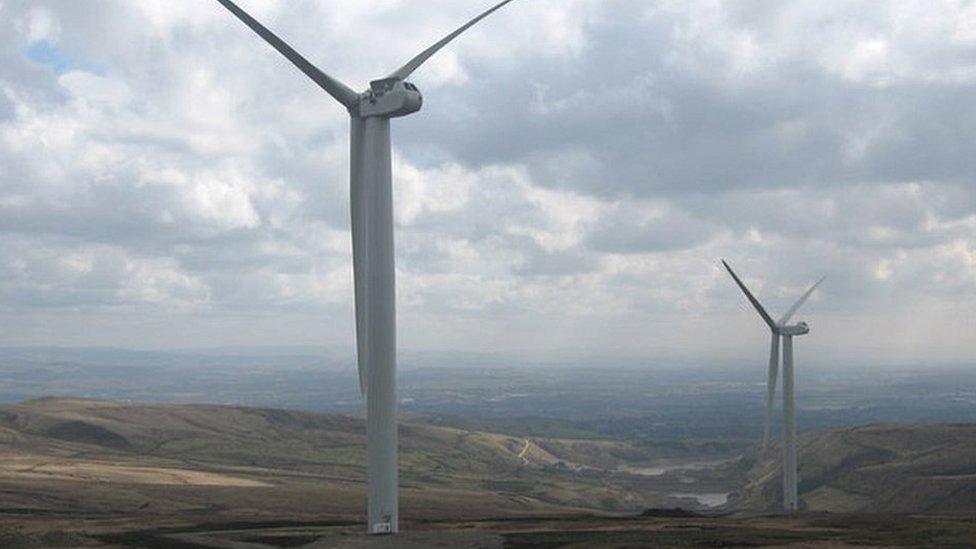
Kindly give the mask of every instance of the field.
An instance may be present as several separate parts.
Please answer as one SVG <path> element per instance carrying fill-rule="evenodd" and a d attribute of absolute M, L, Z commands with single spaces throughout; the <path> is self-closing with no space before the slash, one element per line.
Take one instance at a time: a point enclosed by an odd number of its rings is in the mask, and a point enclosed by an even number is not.
<path fill-rule="evenodd" d="M 370 537 L 363 535 L 361 521 L 333 518 L 314 520 L 263 520 L 152 526 L 129 521 L 90 520 L 71 522 L 47 521 L 21 522 L 0 535 L 4 547 L 136 547 L 192 549 L 213 548 L 265 549 L 294 547 L 317 548 L 395 548 L 418 549 L 435 547 L 502 548 L 509 549 L 534 548 L 731 547 L 971 547 L 976 537 L 976 524 L 969 518 L 954 516 L 930 516 L 835 514 L 805 514 L 797 516 L 761 516 L 745 518 L 698 516 L 676 517 L 632 516 L 607 516 L 565 513 L 543 516 L 500 517 L 472 520 L 444 519 L 416 519 L 404 521 L 402 532 L 394 537 Z"/>

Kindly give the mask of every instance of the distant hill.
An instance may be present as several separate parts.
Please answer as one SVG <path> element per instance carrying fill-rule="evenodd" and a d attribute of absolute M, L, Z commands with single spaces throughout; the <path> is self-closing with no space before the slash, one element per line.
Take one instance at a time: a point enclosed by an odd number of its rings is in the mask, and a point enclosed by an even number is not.
<path fill-rule="evenodd" d="M 365 423 L 359 418 L 268 409 L 206 405 L 153 405 L 79 399 L 39 399 L 0 407 L 0 514 L 29 510 L 46 513 L 116 513 L 146 517 L 156 514 L 202 513 L 217 516 L 358 516 L 364 507 Z M 628 474 L 624 468 L 648 463 L 648 452 L 621 442 L 526 438 L 415 423 L 401 423 L 401 481 L 404 514 L 475 516 L 490 510 L 493 515 L 581 510 L 634 510 L 676 503 L 666 496 L 680 480 L 663 475 L 650 479 L 660 484 L 657 490 L 648 489 L 647 478 Z"/>
<path fill-rule="evenodd" d="M 806 510 L 840 512 L 945 513 L 976 513 L 976 424 L 876 424 L 861 427 L 834 429 L 801 434 L 799 441 L 799 470 L 801 504 Z M 751 480 L 732 503 L 735 509 L 778 510 L 781 504 L 780 446 L 775 446 L 765 453 L 749 455 L 734 466 L 733 470 Z"/>

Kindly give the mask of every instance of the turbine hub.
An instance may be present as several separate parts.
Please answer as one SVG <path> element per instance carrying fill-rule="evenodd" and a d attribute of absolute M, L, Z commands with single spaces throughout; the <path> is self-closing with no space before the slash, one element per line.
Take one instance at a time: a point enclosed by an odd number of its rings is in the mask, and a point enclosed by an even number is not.
<path fill-rule="evenodd" d="M 359 117 L 381 117 L 392 118 L 405 116 L 419 111 L 423 103 L 423 96 L 414 84 L 398 78 L 387 78 L 371 82 L 369 90 L 363 93 L 357 107 Z"/>

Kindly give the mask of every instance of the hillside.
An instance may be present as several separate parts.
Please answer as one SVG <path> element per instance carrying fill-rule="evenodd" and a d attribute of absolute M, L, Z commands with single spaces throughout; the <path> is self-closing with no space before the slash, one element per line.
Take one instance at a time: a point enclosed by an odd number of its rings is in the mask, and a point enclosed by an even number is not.
<path fill-rule="evenodd" d="M 973 425 L 880 425 L 807 434 L 801 438 L 803 496 L 808 508 L 843 512 L 884 511 L 888 514 L 804 514 L 800 516 L 711 516 L 669 511 L 637 515 L 638 509 L 696 505 L 689 492 L 729 492 L 731 482 L 754 475 L 732 507 L 740 511 L 774 509 L 779 489 L 778 449 L 715 468 L 669 468 L 651 460 L 651 452 L 615 440 L 531 438 L 408 422 L 401 425 L 403 535 L 395 539 L 398 547 L 527 547 L 740 544 L 779 546 L 796 542 L 870 546 L 958 546 L 976 535 L 967 516 L 909 516 L 897 513 L 973 513 Z M 0 407 L 0 547 L 298 547 L 385 547 L 383 540 L 362 538 L 364 431 L 359 418 L 254 408 L 202 405 L 152 405 L 76 399 L 41 399 Z"/>
<path fill-rule="evenodd" d="M 48 514 L 133 514 L 150 517 L 190 514 L 226 518 L 264 516 L 358 516 L 364 506 L 364 423 L 358 418 L 266 409 L 203 405 L 151 405 L 75 399 L 40 399 L 0 407 L 0 513 L 31 511 Z M 414 423 L 401 424 L 401 480 L 404 516 L 481 516 L 486 508 L 503 515 L 588 509 L 637 511 L 649 507 L 695 502 L 668 496 L 680 487 L 687 491 L 689 478 L 663 474 L 648 476 L 629 474 L 624 470 L 650 465 L 647 452 L 621 442 L 533 439 Z M 702 490 L 727 489 L 706 478 Z"/>
<path fill-rule="evenodd" d="M 867 426 L 827 430 L 801 434 L 799 441 L 799 471 L 801 506 L 810 511 L 917 513 L 976 513 L 976 424 L 878 424 Z M 749 510 L 778 510 L 781 499 L 780 447 L 775 446 L 762 455 L 756 454 L 745 457 L 732 469 L 752 480 L 733 503 L 734 508 Z"/>

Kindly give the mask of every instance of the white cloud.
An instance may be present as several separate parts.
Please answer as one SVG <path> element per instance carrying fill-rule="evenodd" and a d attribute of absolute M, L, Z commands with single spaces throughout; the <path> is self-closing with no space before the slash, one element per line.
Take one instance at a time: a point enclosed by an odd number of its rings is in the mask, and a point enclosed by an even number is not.
<path fill-rule="evenodd" d="M 463 167 L 456 164 L 449 164 L 433 170 L 422 171 L 401 161 L 394 168 L 396 183 L 396 211 L 398 224 L 411 225 L 423 215 L 459 211 L 468 206 L 472 186 L 477 184 L 477 175 L 466 171 Z"/>
<path fill-rule="evenodd" d="M 811 316 L 833 322 L 816 336 L 842 344 L 846 317 L 890 325 L 890 337 L 922 356 L 924 340 L 896 322 L 910 302 L 933 312 L 918 333 L 939 333 L 947 348 L 976 350 L 954 327 L 962 311 L 976 309 L 976 171 L 969 138 L 974 120 L 976 9 L 967 2 L 734 3 L 713 1 L 537 0 L 513 3 L 442 52 L 414 76 L 428 101 L 421 115 L 395 122 L 395 180 L 401 327 L 405 346 L 555 350 L 685 348 L 706 330 L 718 346 L 744 334 L 741 300 L 715 263 L 723 255 L 742 267 L 763 297 L 785 304 L 821 273 L 830 278 L 810 307 Z M 194 345 L 220 343 L 330 342 L 352 346 L 346 112 L 214 2 L 5 2 L 0 5 L 0 313 L 48 316 L 47 325 L 130 315 L 118 341 Z M 328 72 L 358 88 L 399 65 L 485 7 L 479 2 L 390 0 L 282 2 L 242 0 L 242 4 Z M 0 344 L 45 337 L 34 322 L 0 335 Z M 54 60 L 26 55 L 31 44 L 47 43 Z M 289 318 L 280 330 L 241 319 Z M 226 327 L 253 324 L 265 328 L 250 334 Z"/>
<path fill-rule="evenodd" d="M 59 22 L 50 11 L 42 7 L 36 7 L 28 10 L 19 21 L 23 33 L 29 43 L 44 41 L 56 42 L 60 34 L 60 26 Z"/>

